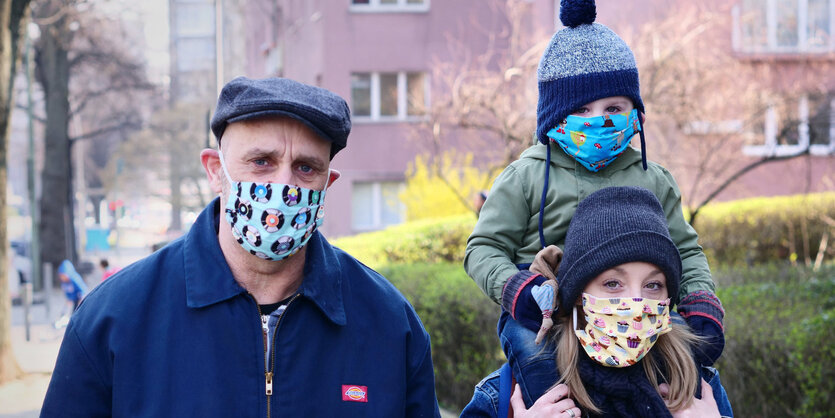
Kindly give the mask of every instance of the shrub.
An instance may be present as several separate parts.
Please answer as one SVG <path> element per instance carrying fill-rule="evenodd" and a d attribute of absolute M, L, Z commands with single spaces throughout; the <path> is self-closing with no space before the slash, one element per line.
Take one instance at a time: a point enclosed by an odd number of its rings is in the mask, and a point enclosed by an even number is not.
<path fill-rule="evenodd" d="M 829 395 L 835 391 L 835 371 L 832 366 L 835 361 L 835 349 L 830 341 L 831 330 L 835 323 L 835 267 L 829 266 L 816 273 L 803 269 L 789 269 L 768 267 L 722 272 L 747 277 L 730 280 L 723 277 L 718 278 L 720 282 L 744 282 L 719 289 L 718 294 L 725 307 L 726 348 L 717 366 L 722 374 L 722 379 L 737 416 L 811 416 L 829 416 L 835 408 L 835 399 Z"/>
<path fill-rule="evenodd" d="M 815 260 L 823 237 L 831 234 L 833 227 L 827 224 L 826 218 L 835 219 L 835 193 L 830 193 L 747 199 L 710 205 L 699 215 L 695 226 L 700 235 L 700 243 L 713 264 L 722 264 L 749 265 L 780 260 L 795 261 Z M 830 258 L 835 252 L 830 247 L 827 254 Z"/>
<path fill-rule="evenodd" d="M 445 151 L 440 157 L 433 160 L 427 156 L 418 155 L 410 165 L 406 173 L 407 179 L 406 187 L 399 196 L 406 208 L 407 219 L 411 221 L 423 219 L 444 217 L 463 214 L 473 215 L 475 211 L 471 200 L 479 192 L 489 187 L 495 177 L 473 166 L 473 155 L 469 153 L 463 155 Z"/>
<path fill-rule="evenodd" d="M 414 264 L 392 265 L 378 270 L 396 286 L 413 305 L 431 338 L 437 393 L 440 404 L 449 409 L 462 410 L 472 397 L 474 386 L 485 376 L 499 367 L 505 359 L 498 342 L 496 327 L 500 309 L 480 291 L 474 283 L 464 272 L 460 264 L 441 263 L 437 264 Z"/>
<path fill-rule="evenodd" d="M 391 263 L 424 263 L 447 262 L 462 264 L 467 240 L 475 223 L 475 215 L 469 214 L 437 219 L 417 221 L 390 227 L 384 230 L 340 238 L 333 241 L 334 245 L 344 249 L 364 263 L 375 268 Z"/>

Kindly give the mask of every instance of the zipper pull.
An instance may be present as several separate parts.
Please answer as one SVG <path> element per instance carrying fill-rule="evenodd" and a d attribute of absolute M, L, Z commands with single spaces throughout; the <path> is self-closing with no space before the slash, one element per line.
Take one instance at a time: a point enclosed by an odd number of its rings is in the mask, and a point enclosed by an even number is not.
<path fill-rule="evenodd" d="M 263 315 L 261 316 L 262 324 L 262 329 L 265 334 L 267 334 L 269 333 L 269 329 L 268 325 L 269 317 L 268 315 Z"/>
<path fill-rule="evenodd" d="M 271 372 L 265 372 L 266 384 L 266 395 L 268 396 L 272 395 L 273 389 L 273 373 Z"/>

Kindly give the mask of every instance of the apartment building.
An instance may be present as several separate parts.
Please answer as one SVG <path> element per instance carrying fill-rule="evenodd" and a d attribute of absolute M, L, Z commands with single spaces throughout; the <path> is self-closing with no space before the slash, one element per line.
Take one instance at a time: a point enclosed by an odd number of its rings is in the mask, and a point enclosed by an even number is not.
<path fill-rule="evenodd" d="M 507 17 L 496 2 L 482 0 L 249 0 L 245 9 L 245 73 L 251 77 L 282 76 L 327 88 L 346 98 L 352 110 L 354 124 L 348 147 L 335 158 L 332 166 L 343 173 L 327 196 L 329 212 L 323 231 L 332 238 L 381 228 L 404 221 L 404 209 L 393 197 L 404 185 L 406 167 L 425 149 L 428 138 L 415 137 L 415 127 L 425 116 L 422 111 L 448 93 L 432 76 L 434 66 L 496 47 L 497 37 L 489 36 L 507 29 Z M 835 189 L 835 104 L 833 98 L 835 79 L 831 64 L 835 63 L 835 0 L 704 0 L 697 2 L 658 0 L 627 1 L 597 0 L 598 21 L 616 30 L 637 52 L 650 48 L 639 35 L 693 7 L 718 19 L 707 32 L 690 35 L 717 38 L 717 45 L 743 67 L 761 68 L 772 77 L 761 121 L 741 121 L 737 115 L 701 120 L 698 114 L 678 128 L 679 140 L 663 134 L 648 114 L 648 139 L 665 143 L 651 143 L 650 156 L 669 166 L 687 195 L 690 183 L 717 186 L 737 169 L 765 157 L 804 152 L 800 157 L 763 164 L 742 175 L 716 197 L 720 200 L 754 196 L 801 193 Z M 717 175 L 709 182 L 700 180 L 705 173 L 689 160 L 674 157 L 678 146 L 714 138 L 719 134 L 736 138 L 718 151 L 729 163 L 707 170 Z M 549 34 L 561 27 L 557 20 L 559 0 L 519 0 L 517 6 L 527 8 L 528 25 Z M 652 81 L 641 69 L 643 95 L 652 94 Z M 693 188 L 693 203 L 710 193 L 710 187 Z M 755 81 L 740 79 L 735 84 Z"/>

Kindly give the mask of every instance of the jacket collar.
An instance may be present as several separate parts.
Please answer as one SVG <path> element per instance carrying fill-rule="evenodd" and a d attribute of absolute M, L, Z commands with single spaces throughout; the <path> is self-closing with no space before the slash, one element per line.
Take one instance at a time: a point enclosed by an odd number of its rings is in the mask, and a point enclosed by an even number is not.
<path fill-rule="evenodd" d="M 219 245 L 217 233 L 219 227 L 220 199 L 216 198 L 201 212 L 185 238 L 183 258 L 187 300 L 187 306 L 191 308 L 199 308 L 211 305 L 247 293 L 235 280 Z M 300 293 L 318 307 L 324 315 L 337 325 L 346 325 L 346 320 L 342 291 L 343 278 L 339 260 L 333 247 L 316 231 L 307 243 L 303 282 L 300 287 Z"/>

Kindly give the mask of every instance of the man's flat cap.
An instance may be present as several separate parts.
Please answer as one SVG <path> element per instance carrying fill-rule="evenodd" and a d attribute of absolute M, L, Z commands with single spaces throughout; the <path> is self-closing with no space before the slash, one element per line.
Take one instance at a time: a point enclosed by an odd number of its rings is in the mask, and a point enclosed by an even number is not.
<path fill-rule="evenodd" d="M 325 89 L 282 78 L 252 79 L 239 77 L 232 80 L 223 87 L 219 97 L 215 113 L 211 122 L 211 128 L 219 143 L 228 123 L 271 116 L 284 116 L 293 118 L 303 123 L 324 139 L 331 142 L 331 159 L 340 150 L 346 146 L 351 127 L 350 113 L 347 103 L 339 96 Z"/>

